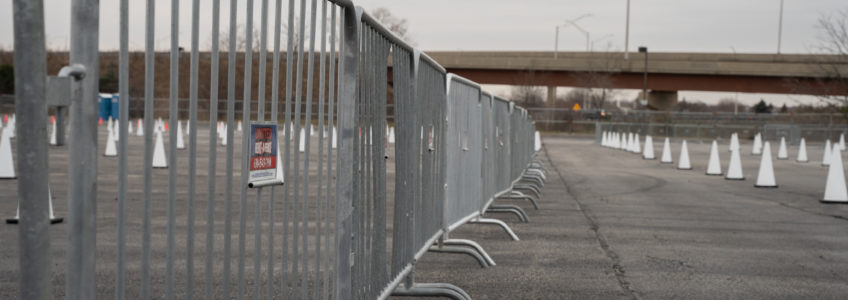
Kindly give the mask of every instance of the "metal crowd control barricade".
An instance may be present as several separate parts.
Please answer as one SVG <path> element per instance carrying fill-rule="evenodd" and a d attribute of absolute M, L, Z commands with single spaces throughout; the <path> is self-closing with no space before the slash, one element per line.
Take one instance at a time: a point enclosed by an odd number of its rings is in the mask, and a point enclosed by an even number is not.
<path fill-rule="evenodd" d="M 471 298 L 462 289 L 447 283 L 415 283 L 414 265 L 427 250 L 465 245 L 485 255 L 475 242 L 448 239 L 448 232 L 468 222 L 500 224 L 517 241 L 515 234 L 501 221 L 482 218 L 483 213 L 499 209 L 492 201 L 499 197 L 524 195 L 514 190 L 525 182 L 532 165 L 533 124 L 526 111 L 505 100 L 481 92 L 478 84 L 446 73 L 443 67 L 399 38 L 349 0 L 229 1 L 229 16 L 221 16 L 221 0 L 212 0 L 208 8 L 199 1 L 170 0 L 169 74 L 156 74 L 156 14 L 162 11 L 153 0 L 145 1 L 143 107 L 142 148 L 134 150 L 129 135 L 130 64 L 130 0 L 120 0 L 118 158 L 115 257 L 114 268 L 96 268 L 97 137 L 105 135 L 97 126 L 95 97 L 97 93 L 99 9 L 96 0 L 73 0 L 71 61 L 88 70 L 84 79 L 79 72 L 73 74 L 72 90 L 69 180 L 69 221 L 65 297 L 70 299 L 113 298 L 219 298 L 382 299 L 392 295 L 446 296 L 457 299 Z M 46 194 L 46 139 L 22 139 L 17 150 L 31 152 L 36 159 L 20 165 L 21 227 L 21 299 L 50 298 L 52 289 Z M 46 88 L 43 1 L 15 0 L 15 63 L 34 67 L 15 69 L 24 88 L 16 88 L 20 135 L 44 136 Z M 251 181 L 251 155 L 267 141 L 277 141 L 274 179 Z M 395 181 L 388 180 L 386 124 L 390 116 L 396 124 Z M 156 80 L 168 81 L 167 130 L 156 113 Z M 209 70 L 201 69 L 200 37 L 212 32 Z M 188 144 L 185 150 L 177 149 L 179 116 L 188 114 Z M 190 7 L 190 42 L 180 41 L 181 7 Z M 255 142 L 251 125 L 277 126 L 277 135 Z M 153 169 L 156 144 L 167 146 L 167 170 Z M 219 50 L 221 19 L 228 18 L 227 40 L 245 39 L 243 51 L 235 41 Z M 208 86 L 209 116 L 198 116 L 202 86 Z M 389 60 L 392 64 L 393 116 L 387 115 Z M 104 292 L 96 278 L 114 278 L 113 289 Z M 219 81 L 219 65 L 226 59 L 225 89 Z M 140 189 L 129 188 L 128 178 L 140 178 Z M 201 24 L 201 10 L 211 9 L 211 18 Z M 224 120 L 219 121 L 219 100 L 225 100 Z M 189 94 L 188 106 L 179 104 L 181 94 Z M 201 83 L 201 72 L 209 72 L 209 84 Z M 242 101 L 241 117 L 236 116 L 236 102 Z M 490 266 L 495 263 L 486 255 L 480 259 Z M 188 44 L 190 53 L 184 55 L 180 46 Z M 188 54 L 190 65 L 179 63 Z M 187 77 L 188 86 L 179 85 Z"/>

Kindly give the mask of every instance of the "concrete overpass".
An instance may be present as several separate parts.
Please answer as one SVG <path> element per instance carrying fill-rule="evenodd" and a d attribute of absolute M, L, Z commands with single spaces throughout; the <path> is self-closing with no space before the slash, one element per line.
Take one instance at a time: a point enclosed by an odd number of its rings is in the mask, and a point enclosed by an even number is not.
<path fill-rule="evenodd" d="M 660 109 L 673 105 L 677 100 L 677 91 L 708 91 L 828 95 L 848 93 L 848 57 L 833 55 L 694 53 L 649 53 L 647 65 L 649 98 L 650 106 Z M 452 51 L 446 52 L 426 52 L 449 71 L 483 84 L 532 85 L 549 87 L 549 98 L 553 87 L 601 87 L 625 89 L 642 89 L 645 66 L 645 54 L 631 52 L 626 60 L 622 52 L 559 52 L 556 59 L 553 52 Z M 834 74 L 842 74 L 840 78 L 834 78 Z"/>

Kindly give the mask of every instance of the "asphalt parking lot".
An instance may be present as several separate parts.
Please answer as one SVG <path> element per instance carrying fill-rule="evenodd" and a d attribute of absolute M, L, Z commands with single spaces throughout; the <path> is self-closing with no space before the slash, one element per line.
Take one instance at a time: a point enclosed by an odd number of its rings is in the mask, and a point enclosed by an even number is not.
<path fill-rule="evenodd" d="M 545 134 L 543 150 L 538 154 L 549 170 L 539 210 L 522 201 L 499 201 L 523 206 L 530 218 L 530 223 L 519 223 L 512 214 L 490 214 L 489 216 L 507 221 L 522 241 L 510 241 L 500 228 L 484 225 L 464 225 L 450 236 L 480 242 L 498 265 L 481 269 L 471 257 L 454 254 L 426 253 L 416 267 L 416 282 L 448 282 L 463 288 L 476 299 L 576 299 L 787 298 L 840 299 L 848 298 L 848 205 L 827 205 L 817 202 L 823 193 L 827 169 L 820 166 L 822 145 L 810 142 L 808 150 L 811 163 L 794 163 L 795 147 L 790 148 L 791 161 L 774 161 L 778 189 L 759 189 L 754 187 L 760 157 L 750 155 L 750 141 L 742 141 L 744 181 L 729 181 L 705 174 L 709 144 L 688 143 L 693 171 L 675 170 L 675 166 L 644 160 L 638 155 L 600 147 L 588 138 Z M 101 194 L 98 199 L 98 297 L 113 297 L 116 188 L 113 175 L 116 159 L 101 158 L 99 162 Z M 2 224 L 0 231 L 0 299 L 16 298 L 17 280 L 17 227 Z M 51 148 L 51 178 L 57 215 L 66 215 L 67 149 Z M 66 226 L 51 226 L 55 295 L 62 295 L 64 287 L 64 246 L 67 242 Z M 0 181 L 0 212 L 9 216 L 14 213 L 17 186 L 14 180 Z M 160 248 L 165 215 L 154 219 L 154 248 Z M 138 273 L 131 270 L 128 297 L 135 295 Z M 128 253 L 130 270 L 138 269 L 138 251 Z M 725 143 L 720 147 L 723 170 L 727 167 L 729 153 Z M 160 251 L 154 253 L 155 273 L 164 268 Z M 163 290 L 162 276 L 154 277 L 154 292 Z M 139 182 L 128 187 L 131 195 L 141 194 Z M 679 140 L 672 144 L 675 162 L 679 154 Z M 138 220 L 129 223 L 129 230 L 137 234 Z M 202 229 L 198 229 L 197 247 L 203 246 Z M 663 144 L 655 137 L 657 157 Z M 197 224 L 206 224 L 200 212 Z M 202 271 L 202 254 L 196 263 Z M 165 189 L 154 194 L 164 197 Z"/>

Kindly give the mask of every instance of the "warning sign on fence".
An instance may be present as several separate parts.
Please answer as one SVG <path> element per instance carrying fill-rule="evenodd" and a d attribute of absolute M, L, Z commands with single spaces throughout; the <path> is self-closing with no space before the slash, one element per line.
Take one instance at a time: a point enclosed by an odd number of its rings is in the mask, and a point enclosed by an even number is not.
<path fill-rule="evenodd" d="M 256 124 L 251 124 L 251 136 L 249 176 L 249 183 L 264 181 L 268 181 L 281 180 L 281 178 L 276 178 L 277 173 L 276 170 L 278 162 L 277 157 L 277 124 L 258 123 Z"/>

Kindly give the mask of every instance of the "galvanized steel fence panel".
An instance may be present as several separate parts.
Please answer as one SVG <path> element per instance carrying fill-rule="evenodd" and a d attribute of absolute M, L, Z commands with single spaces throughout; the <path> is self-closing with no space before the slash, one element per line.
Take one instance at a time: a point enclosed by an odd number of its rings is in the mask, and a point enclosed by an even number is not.
<path fill-rule="evenodd" d="M 167 77 L 155 73 L 156 1 L 145 2 L 143 110 L 144 135 L 140 158 L 132 155 L 129 144 L 130 101 L 129 76 L 129 0 L 120 0 L 119 96 L 121 108 L 118 129 L 118 199 L 114 298 L 232 298 L 370 299 L 387 297 L 405 278 L 411 282 L 415 262 L 444 234 L 484 212 L 494 198 L 510 190 L 532 158 L 532 121 L 524 110 L 503 99 L 482 93 L 478 84 L 448 73 L 437 63 L 391 33 L 377 21 L 347 0 L 230 1 L 227 34 L 230 42 L 245 37 L 244 71 L 237 70 L 237 43 L 231 42 L 226 51 L 226 82 L 219 82 L 221 5 L 221 0 L 213 0 L 208 9 L 198 0 L 191 1 L 190 65 L 180 66 L 180 14 L 182 1 L 171 0 L 168 118 L 167 171 L 154 170 L 156 135 L 162 136 L 165 123 L 156 121 L 154 81 Z M 89 234 L 95 229 L 93 205 L 75 201 L 87 191 L 74 191 L 71 198 L 69 258 L 74 258 L 67 271 L 67 297 L 81 299 L 95 297 L 93 249 Z M 35 269 L 22 274 L 22 297 L 36 297 L 50 289 L 41 274 L 49 271 L 44 248 L 33 248 L 47 238 L 41 219 L 42 202 L 21 202 L 22 229 L 43 233 L 35 239 L 20 241 L 25 265 Z M 251 124 L 266 122 L 279 125 L 277 140 L 283 183 L 248 183 Z M 88 116 L 77 103 L 72 107 L 74 138 L 93 138 L 92 144 L 71 143 L 72 157 L 96 156 L 96 128 L 83 127 L 81 119 Z M 199 37 L 212 33 L 208 86 L 200 83 Z M 16 25 L 43 27 L 43 18 L 27 19 L 39 10 L 15 10 Z M 201 85 L 209 87 L 208 129 L 199 122 Z M 87 188 L 97 179 L 72 166 L 70 174 L 79 174 L 77 185 Z M 43 40 L 16 43 L 16 53 L 43 48 Z M 397 142 L 392 153 L 387 138 L 388 119 L 394 119 Z M 20 188 L 23 199 L 43 197 L 32 193 L 31 182 L 22 177 Z M 180 77 L 188 77 L 188 105 L 180 105 Z M 177 147 L 182 123 L 190 127 L 186 151 Z M 226 109 L 218 112 L 219 84 L 226 84 Z M 141 191 L 128 190 L 128 176 L 142 178 Z M 389 107 L 388 67 L 391 61 L 394 108 Z M 21 143 L 18 151 L 46 150 L 46 146 Z M 18 104 L 18 114 L 29 117 L 34 114 L 26 104 Z M 388 159 L 395 161 L 395 181 L 389 180 Z M 74 46 L 91 50 L 94 44 L 89 36 L 79 40 L 89 44 Z M 201 22 L 200 11 L 211 9 L 212 19 Z M 236 117 L 236 101 L 242 101 L 241 118 Z M 26 72 L 21 78 L 40 77 L 44 74 Z M 165 176 L 167 189 L 155 185 Z M 197 158 L 207 155 L 205 170 Z M 23 166 L 21 174 L 27 174 L 34 166 Z M 127 254 L 140 254 L 137 263 Z M 16 57 L 16 63 L 27 62 L 26 57 Z M 285 55 L 285 74 L 279 69 Z M 82 24 L 79 31 L 95 30 Z M 142 168 L 129 167 L 136 160 Z M 178 118 L 187 114 L 186 124 Z"/>

